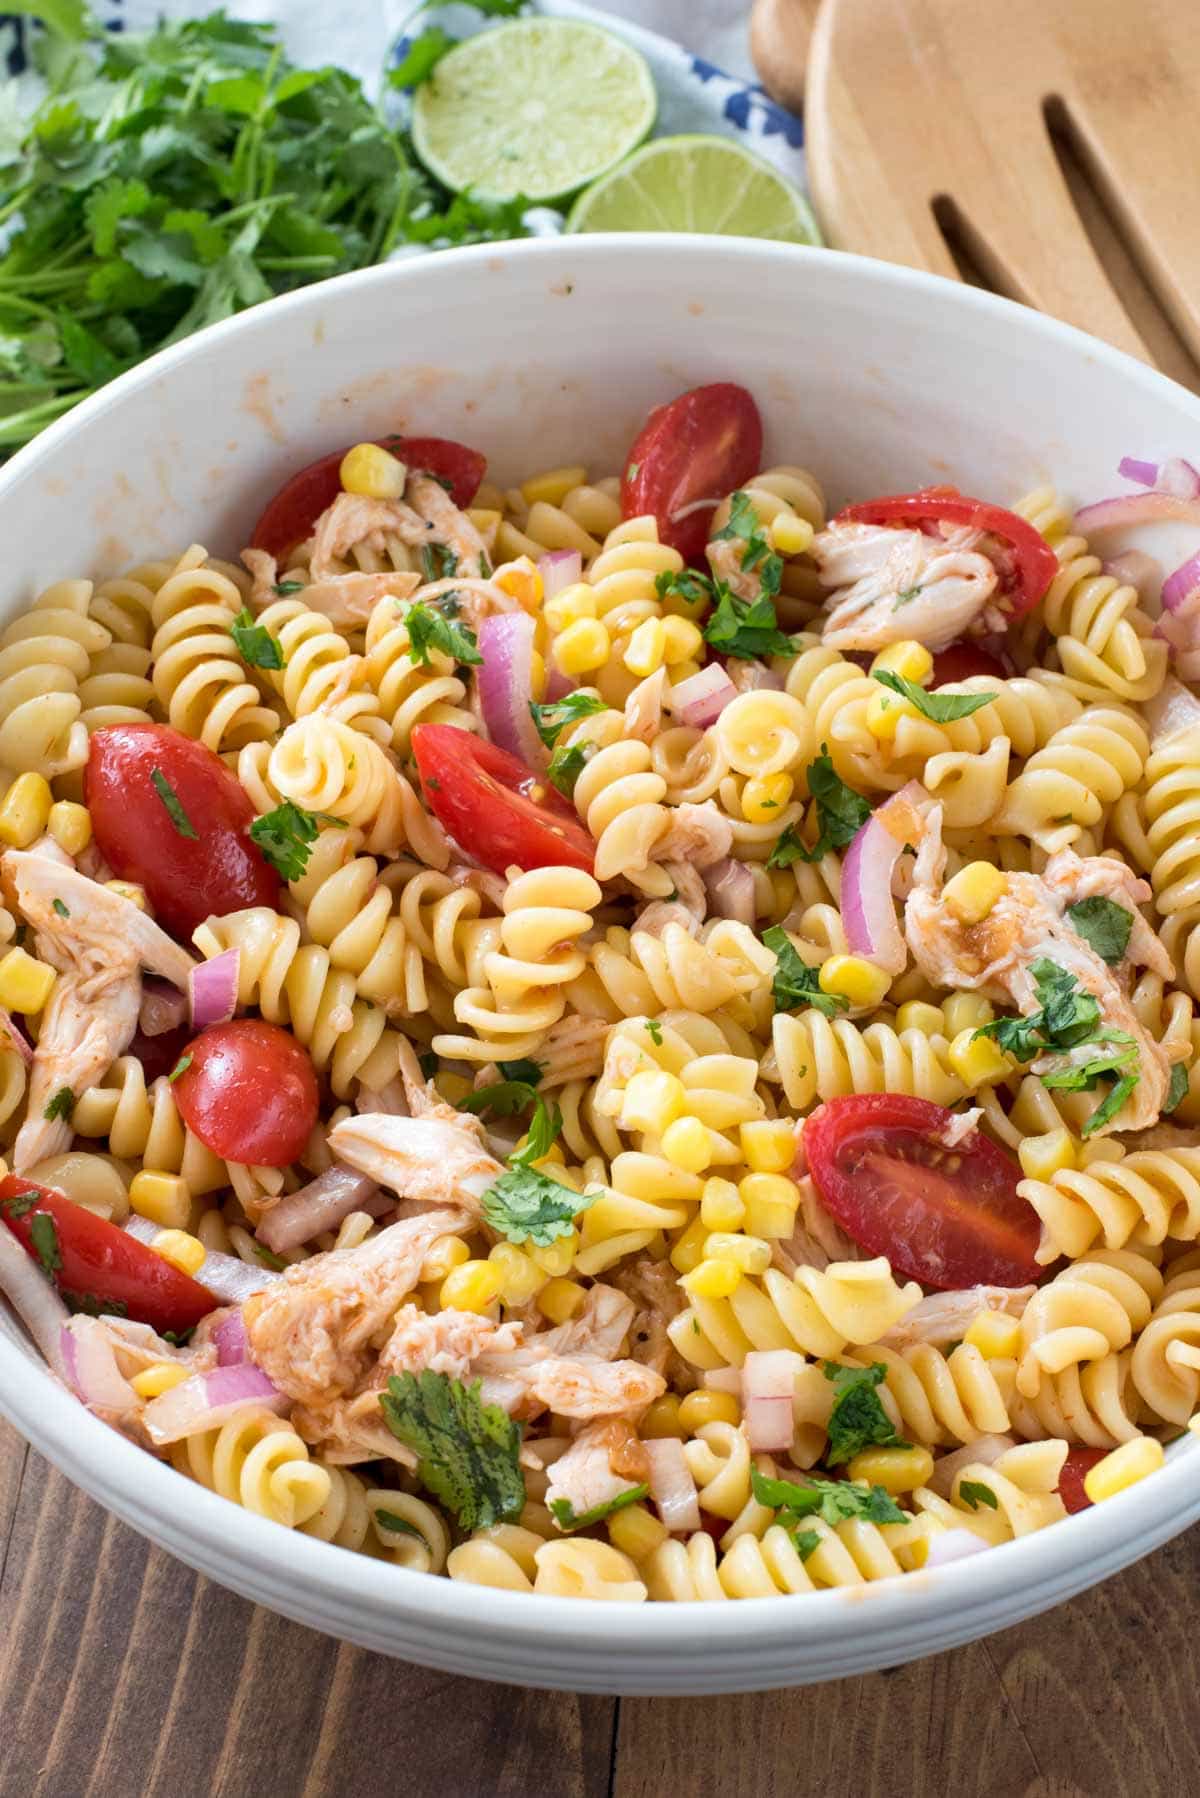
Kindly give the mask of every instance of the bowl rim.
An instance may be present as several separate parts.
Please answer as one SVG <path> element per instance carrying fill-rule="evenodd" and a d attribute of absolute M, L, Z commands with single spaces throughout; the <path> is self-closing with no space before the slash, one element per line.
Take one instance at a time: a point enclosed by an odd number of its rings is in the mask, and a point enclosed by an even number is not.
<path fill-rule="evenodd" d="M 426 1575 L 345 1550 L 264 1519 L 181 1476 L 93 1416 L 22 1344 L 0 1332 L 0 1412 L 74 1483 L 181 1559 L 190 1542 L 206 1565 L 227 1561 L 231 1587 L 252 1566 L 288 1579 L 296 1610 L 310 1626 L 337 1630 L 334 1622 L 313 1623 L 305 1595 L 335 1611 L 353 1605 L 357 1617 L 451 1626 L 458 1644 L 477 1628 L 495 1639 L 561 1649 L 568 1658 L 572 1644 L 656 1659 L 678 1650 L 680 1667 L 711 1660 L 715 1653 L 796 1647 L 797 1658 L 815 1641 L 847 1648 L 853 1640 L 983 1611 L 1045 1585 L 1047 1605 L 1094 1582 L 1085 1570 L 1102 1564 L 1102 1579 L 1177 1533 L 1200 1514 L 1200 1484 L 1194 1476 L 1199 1443 L 1183 1443 L 1149 1482 L 1069 1519 L 1071 1533 L 1052 1527 L 1015 1540 L 986 1555 L 865 1585 L 807 1593 L 800 1613 L 767 1597 L 723 1606 L 721 1623 L 706 1620 L 702 1639 L 690 1606 L 652 1603 L 638 1608 L 635 1632 L 622 1603 L 515 1593 Z M 911 296 L 995 321 L 1036 342 L 1107 365 L 1151 398 L 1183 401 L 1200 426 L 1200 398 L 1137 359 L 1067 324 L 1001 297 L 918 270 L 841 251 L 760 240 L 693 235 L 598 233 L 469 246 L 361 270 L 281 296 L 172 345 L 122 375 L 48 427 L 0 468 L 0 502 L 83 427 L 120 408 L 128 397 L 192 360 L 219 353 L 226 340 L 270 328 L 288 312 L 305 312 L 347 291 L 420 282 L 426 269 L 471 276 L 506 273 L 508 263 L 604 263 L 617 255 L 668 259 L 670 280 L 719 260 L 821 271 L 819 276 Z M 978 1633 L 1016 1620 L 1010 1604 L 1007 1614 Z"/>

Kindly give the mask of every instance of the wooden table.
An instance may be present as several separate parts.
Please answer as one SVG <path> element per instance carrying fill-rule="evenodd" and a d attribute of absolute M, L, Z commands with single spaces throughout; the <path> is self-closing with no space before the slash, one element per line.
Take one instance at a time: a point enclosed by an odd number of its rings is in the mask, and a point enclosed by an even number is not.
<path fill-rule="evenodd" d="M 1200 1533 L 1194 1532 L 1072 1604 L 982 1642 L 885 1674 L 761 1696 L 669 1700 L 578 1697 L 470 1682 L 337 1644 L 222 1591 L 157 1550 L 83 1496 L 0 1422 L 0 1795 L 4 1798 L 461 1798 L 893 1798 L 1185 1798 L 1200 1787 L 1200 1719 L 1193 1620 L 1200 1569 Z"/>

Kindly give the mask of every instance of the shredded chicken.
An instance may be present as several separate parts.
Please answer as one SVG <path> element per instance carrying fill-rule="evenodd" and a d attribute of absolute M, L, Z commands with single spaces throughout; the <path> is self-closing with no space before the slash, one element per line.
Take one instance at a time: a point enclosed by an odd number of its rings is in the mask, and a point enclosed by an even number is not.
<path fill-rule="evenodd" d="M 686 1301 L 670 1263 L 643 1254 L 631 1263 L 614 1270 L 610 1277 L 613 1284 L 638 1307 L 629 1328 L 631 1358 L 670 1377 L 677 1357 L 667 1334 L 667 1325 L 684 1308 Z"/>
<path fill-rule="evenodd" d="M 468 1114 L 451 1111 L 449 1119 L 370 1112 L 343 1120 L 328 1133 L 329 1146 L 334 1156 L 405 1198 L 464 1207 L 478 1219 L 480 1198 L 505 1170 L 483 1145 L 478 1121 Z"/>
<path fill-rule="evenodd" d="M 761 574 L 758 568 L 746 570 L 742 564 L 747 546 L 740 537 L 714 539 L 707 545 L 706 554 L 714 578 L 728 586 L 737 597 L 750 603 L 760 598 L 762 586 Z"/>
<path fill-rule="evenodd" d="M 633 1360 L 615 1360 L 634 1319 L 634 1303 L 613 1288 L 602 1284 L 591 1287 L 582 1310 L 570 1322 L 528 1338 L 516 1349 L 505 1354 L 484 1352 L 473 1365 L 473 1375 L 483 1376 L 483 1396 L 516 1415 L 528 1418 L 547 1408 L 560 1415 L 587 1420 L 595 1417 L 636 1415 L 665 1390 L 663 1376 Z"/>
<path fill-rule="evenodd" d="M 729 856 L 733 838 L 732 825 L 712 800 L 698 804 L 686 803 L 670 808 L 668 826 L 653 848 L 651 857 L 658 863 L 686 862 L 697 868 L 707 867 Z"/>
<path fill-rule="evenodd" d="M 923 1299 L 896 1325 L 880 1339 L 884 1345 L 900 1351 L 920 1343 L 943 1345 L 960 1340 L 979 1313 L 988 1309 L 1019 1318 L 1036 1289 L 1033 1285 L 1014 1288 L 980 1285 L 959 1291 L 936 1292 Z"/>
<path fill-rule="evenodd" d="M 753 658 L 731 658 L 727 670 L 730 679 L 738 694 L 763 690 L 783 690 L 784 681 L 762 662 Z"/>
<path fill-rule="evenodd" d="M 543 1091 L 575 1081 L 594 1078 L 599 1075 L 603 1064 L 604 1046 L 610 1027 L 605 1019 L 584 1017 L 568 1013 L 548 1030 L 537 1051 L 539 1061 L 544 1065 L 541 1086 Z"/>
<path fill-rule="evenodd" d="M 414 1305 L 406 1305 L 397 1312 L 395 1326 L 380 1355 L 379 1367 L 384 1379 L 404 1371 L 416 1373 L 426 1370 L 443 1373 L 461 1381 L 467 1379 L 476 1358 L 484 1352 L 505 1353 L 519 1346 L 523 1327 L 513 1320 L 498 1325 L 482 1315 L 451 1309 L 429 1315 Z"/>
<path fill-rule="evenodd" d="M 420 576 L 411 572 L 386 571 L 375 573 L 351 572 L 308 582 L 297 596 L 308 610 L 322 614 L 337 628 L 347 630 L 364 625 L 381 598 L 409 599 L 420 585 Z M 276 590 L 278 577 L 276 560 L 264 551 L 248 548 L 242 552 L 242 561 L 252 574 L 251 606 L 257 612 L 276 602 L 280 596 Z"/>
<path fill-rule="evenodd" d="M 644 1451 L 626 1420 L 616 1419 L 592 1424 L 582 1430 L 567 1449 L 550 1464 L 546 1500 L 548 1508 L 556 1501 L 566 1501 L 576 1517 L 610 1503 L 631 1487 L 644 1482 L 648 1469 Z"/>
<path fill-rule="evenodd" d="M 877 650 L 897 641 L 915 639 L 936 653 L 978 625 L 988 629 L 1003 628 L 1003 614 L 989 604 L 997 583 L 997 570 L 986 556 L 975 551 L 978 533 L 957 531 L 952 538 L 929 535 L 920 530 L 845 522 L 832 524 L 814 538 L 813 549 L 822 585 L 832 590 L 825 606 L 829 614 L 822 636 L 824 645 L 839 650 Z"/>

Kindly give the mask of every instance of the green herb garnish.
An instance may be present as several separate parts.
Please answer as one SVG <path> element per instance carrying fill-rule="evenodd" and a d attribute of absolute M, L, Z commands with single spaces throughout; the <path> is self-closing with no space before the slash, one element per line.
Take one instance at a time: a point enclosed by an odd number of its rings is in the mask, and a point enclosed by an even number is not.
<path fill-rule="evenodd" d="M 1163 1108 L 1164 1115 L 1174 1111 L 1189 1091 L 1190 1081 L 1188 1069 L 1183 1063 L 1176 1063 L 1171 1066 L 1169 1090 Z"/>
<path fill-rule="evenodd" d="M 411 605 L 404 615 L 403 621 L 408 633 L 410 647 L 409 654 L 412 661 L 426 667 L 431 666 L 430 648 L 440 651 L 459 663 L 470 665 L 482 665 L 483 658 L 478 649 L 474 632 L 468 627 L 457 624 L 435 606 L 419 602 Z"/>
<path fill-rule="evenodd" d="M 552 785 L 568 798 L 573 798 L 576 783 L 585 766 L 595 752 L 596 746 L 587 742 L 570 745 L 561 745 L 554 750 L 547 769 L 547 777 Z"/>
<path fill-rule="evenodd" d="M 189 1052 L 181 1056 L 168 1076 L 168 1083 L 173 1084 L 183 1075 L 192 1064 L 193 1060 L 193 1055 Z"/>
<path fill-rule="evenodd" d="M 522 1112 L 534 1103 L 536 1094 L 534 1086 L 522 1080 L 503 1080 L 477 1089 L 458 1101 L 456 1109 L 478 1115 L 488 1111 L 495 1116 L 507 1116 Z"/>
<path fill-rule="evenodd" d="M 876 1362 L 864 1368 L 848 1367 L 827 1361 L 823 1365 L 824 1376 L 834 1384 L 836 1393 L 828 1427 L 829 1445 L 825 1458 L 830 1465 L 838 1465 L 849 1461 L 867 1446 L 906 1447 L 911 1446 L 897 1434 L 880 1400 L 876 1389 L 886 1378 L 887 1366 Z"/>
<path fill-rule="evenodd" d="M 426 582 L 431 582 L 451 578 L 457 573 L 459 562 L 457 554 L 447 545 L 436 543 L 428 543 L 421 547 L 420 558 Z"/>
<path fill-rule="evenodd" d="M 299 881 L 306 871 L 312 844 L 316 841 L 321 825 L 345 829 L 345 821 L 323 814 L 314 814 L 285 799 L 274 810 L 255 819 L 250 827 L 250 835 L 266 859 L 286 881 Z"/>
<path fill-rule="evenodd" d="M 519 1164 L 502 1174 L 482 1196 L 481 1209 L 485 1220 L 509 1241 L 518 1244 L 531 1241 L 535 1246 L 546 1247 L 556 1240 L 571 1233 L 575 1217 L 589 1208 L 602 1194 L 601 1190 L 588 1194 L 581 1194 L 531 1167 Z"/>
<path fill-rule="evenodd" d="M 265 627 L 257 623 L 248 608 L 243 607 L 230 624 L 230 633 L 243 660 L 250 666 L 276 671 L 284 669 L 285 664 L 280 643 Z"/>
<path fill-rule="evenodd" d="M 803 1484 L 764 1475 L 751 1466 L 752 1493 L 759 1503 L 787 1514 L 779 1519 L 787 1528 L 792 1520 L 817 1515 L 832 1528 L 851 1518 L 881 1524 L 907 1521 L 907 1516 L 881 1486 L 829 1480 L 816 1475 L 805 1475 Z"/>
<path fill-rule="evenodd" d="M 378 1509 L 373 1512 L 375 1523 L 380 1527 L 393 1533 L 413 1536 L 423 1540 L 420 1531 L 406 1519 L 393 1512 L 382 1509 Z"/>
<path fill-rule="evenodd" d="M 68 1119 L 74 1108 L 75 1096 L 71 1088 L 66 1085 L 56 1090 L 43 1112 L 44 1120 L 51 1121 Z"/>
<path fill-rule="evenodd" d="M 518 1516 L 526 1500 L 525 1483 L 518 1461 L 521 1429 L 498 1405 L 482 1403 L 480 1380 L 468 1386 L 441 1373 L 426 1370 L 417 1375 L 407 1372 L 391 1377 L 380 1403 L 387 1426 L 402 1444 L 418 1456 L 417 1474 L 423 1485 L 452 1513 L 460 1527 L 469 1532 Z"/>
<path fill-rule="evenodd" d="M 550 1499 L 549 1508 L 560 1528 L 565 1532 L 573 1532 L 595 1525 L 620 1510 L 647 1496 L 649 1488 L 646 1484 L 639 1484 L 622 1491 L 611 1500 L 593 1507 L 589 1510 L 579 1514 L 575 1513 L 571 1501 L 565 1498 Z"/>
<path fill-rule="evenodd" d="M 977 1510 L 979 1505 L 983 1504 L 994 1510 L 999 1508 L 996 1493 L 989 1487 L 981 1482 L 961 1481 L 958 1488 L 958 1494 L 963 1503 L 973 1511 Z"/>
<path fill-rule="evenodd" d="M 69 909 L 61 899 L 56 897 L 53 901 L 53 908 L 56 913 L 64 918 L 68 918 L 71 916 Z"/>
<path fill-rule="evenodd" d="M 579 690 L 568 694 L 558 701 L 547 703 L 530 702 L 530 711 L 541 739 L 547 748 L 554 749 L 560 734 L 566 727 L 607 709 L 605 703 L 597 694 Z"/>
<path fill-rule="evenodd" d="M 915 682 L 888 670 L 875 670 L 872 676 L 876 681 L 910 701 L 923 716 L 937 723 L 946 723 L 967 717 L 995 699 L 995 692 L 973 694 L 930 692 Z"/>
<path fill-rule="evenodd" d="M 772 987 L 775 1012 L 794 1011 L 805 1005 L 811 1006 L 829 1018 L 849 1008 L 849 1002 L 845 997 L 826 994 L 819 986 L 819 971 L 804 962 L 782 926 L 776 925 L 764 931 L 762 941 L 777 957 Z"/>
<path fill-rule="evenodd" d="M 1092 1091 L 1103 1077 L 1115 1081 L 1109 1093 L 1084 1124 L 1081 1135 L 1089 1136 L 1117 1115 L 1139 1082 L 1137 1042 L 1129 1033 L 1103 1026 L 1098 1000 L 1080 989 L 1074 976 L 1048 958 L 1040 958 L 1030 970 L 1041 1009 L 1027 1017 L 1002 1017 L 978 1028 L 973 1034 L 993 1037 L 1003 1049 L 1022 1062 L 1038 1056 L 1058 1054 L 1069 1058 L 1065 1066 L 1042 1074 L 1043 1085 L 1051 1089 Z M 1095 1050 L 1090 1056 L 1078 1053 L 1089 1046 Z"/>
<path fill-rule="evenodd" d="M 29 1227 L 32 1245 L 42 1269 L 51 1280 L 62 1267 L 62 1257 L 55 1220 L 48 1212 L 38 1211 L 30 1219 Z"/>
<path fill-rule="evenodd" d="M 740 560 L 744 572 L 758 572 L 762 595 L 771 598 L 778 594 L 782 582 L 783 559 L 770 548 L 748 494 L 739 489 L 731 496 L 729 521 L 715 536 L 714 540 L 741 539 L 745 546 Z"/>
<path fill-rule="evenodd" d="M 655 1018 L 645 1020 L 644 1027 L 656 1046 L 661 1046 L 663 1041 L 661 1021 Z"/>
<path fill-rule="evenodd" d="M 1125 957 L 1133 925 L 1133 915 L 1128 909 L 1103 896 L 1095 896 L 1080 901 L 1068 908 L 1066 914 L 1075 930 L 1107 964 L 1115 966 Z"/>
<path fill-rule="evenodd" d="M 169 816 L 175 830 L 181 837 L 191 840 L 198 840 L 198 834 L 188 817 L 177 795 L 159 768 L 155 767 L 151 770 L 150 779 Z"/>
<path fill-rule="evenodd" d="M 714 588 L 717 604 L 703 631 L 704 639 L 723 654 L 740 659 L 756 659 L 774 655 L 792 656 L 795 652 L 791 638 L 780 630 L 773 600 L 766 591 L 753 601 L 740 600 L 725 583 L 717 582 Z"/>
<path fill-rule="evenodd" d="M 510 1166 L 526 1168 L 545 1156 L 561 1132 L 563 1120 L 561 1111 L 557 1104 L 549 1104 L 541 1097 L 535 1094 L 535 1109 L 529 1128 L 525 1147 L 510 1157 Z"/>

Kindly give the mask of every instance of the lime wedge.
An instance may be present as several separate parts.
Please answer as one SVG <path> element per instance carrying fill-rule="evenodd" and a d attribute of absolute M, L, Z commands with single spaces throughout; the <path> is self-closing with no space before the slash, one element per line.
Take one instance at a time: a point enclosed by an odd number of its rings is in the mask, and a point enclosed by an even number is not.
<path fill-rule="evenodd" d="M 657 95 L 646 59 L 615 36 L 593 25 L 559 18 L 530 18 L 503 24 L 467 39 L 442 59 L 414 97 L 412 133 L 416 153 L 435 176 L 454 192 L 469 188 L 480 198 L 505 200 L 521 195 L 541 204 L 571 194 L 624 159 L 648 134 L 656 115 Z"/>
<path fill-rule="evenodd" d="M 566 231 L 699 232 L 818 244 L 822 242 L 816 222 L 803 194 L 766 162 L 730 138 L 692 134 L 659 139 L 646 145 L 588 188 L 577 200 L 566 221 Z"/>

